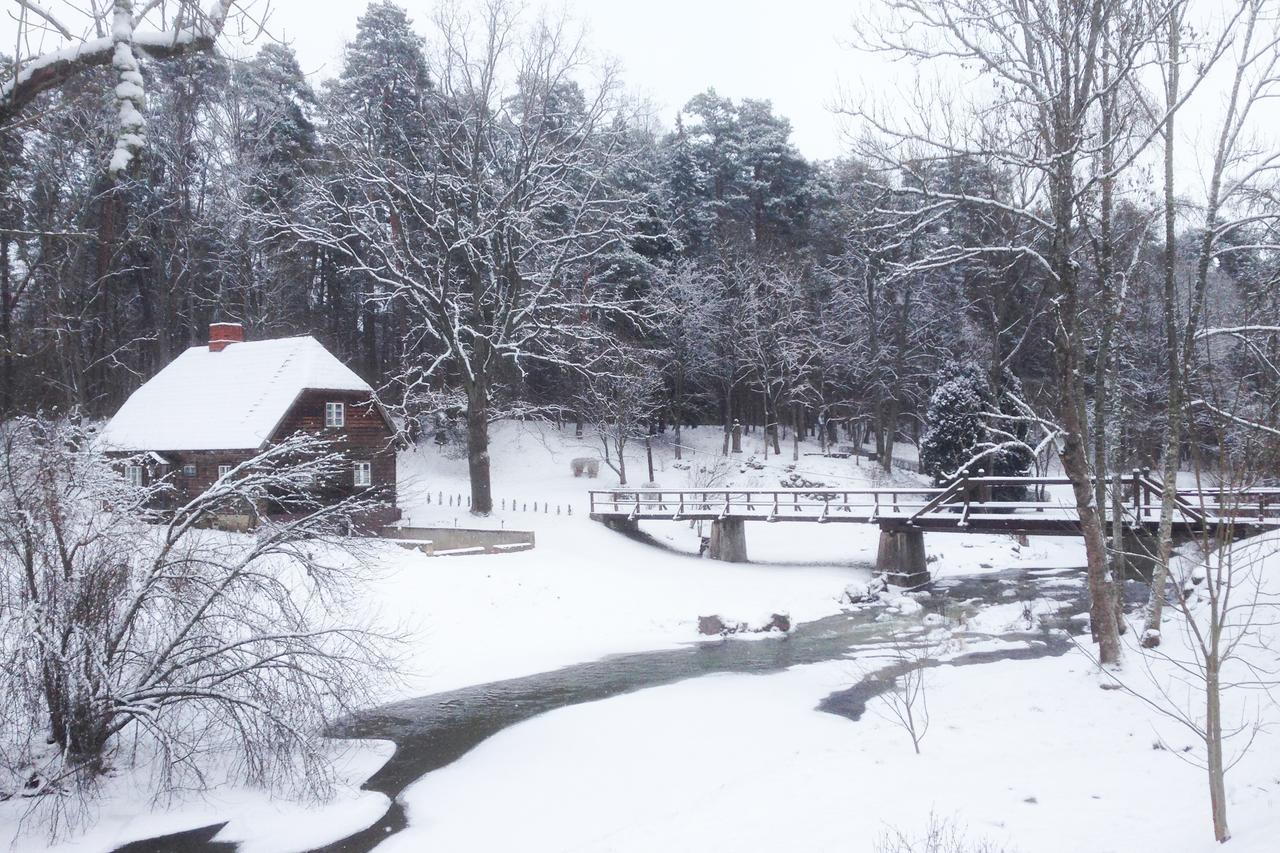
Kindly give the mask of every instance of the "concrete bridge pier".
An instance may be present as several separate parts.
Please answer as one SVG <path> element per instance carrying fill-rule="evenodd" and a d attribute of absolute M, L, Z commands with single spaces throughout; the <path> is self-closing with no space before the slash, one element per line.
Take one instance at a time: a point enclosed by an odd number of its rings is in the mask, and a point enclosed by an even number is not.
<path fill-rule="evenodd" d="M 912 587 L 929 583 L 931 579 L 927 566 L 923 530 L 903 527 L 887 528 L 881 527 L 876 566 L 876 572 L 882 575 L 890 584 Z"/>
<path fill-rule="evenodd" d="M 723 518 L 712 521 L 707 553 L 709 558 L 729 562 L 748 562 L 745 532 L 745 521 L 740 518 Z"/>
<path fill-rule="evenodd" d="M 640 532 L 638 521 L 626 517 L 618 516 L 601 516 L 600 519 L 607 529 L 627 535 L 634 535 Z"/>

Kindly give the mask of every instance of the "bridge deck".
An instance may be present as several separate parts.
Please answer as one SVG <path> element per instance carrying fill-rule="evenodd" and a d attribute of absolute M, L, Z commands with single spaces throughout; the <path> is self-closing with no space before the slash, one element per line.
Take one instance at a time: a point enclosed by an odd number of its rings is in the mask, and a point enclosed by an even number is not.
<path fill-rule="evenodd" d="M 1073 499 L 1066 495 L 1015 501 L 993 500 L 993 489 L 1020 485 L 1033 494 L 1044 494 L 1047 487 L 1070 485 L 1066 478 L 988 478 L 967 478 L 947 488 L 834 489 L 620 489 L 590 492 L 591 517 L 598 520 L 719 520 L 728 518 L 772 522 L 856 523 L 939 531 L 1024 533 L 1046 535 L 1074 535 L 1079 533 L 1079 518 Z M 1229 524 L 1280 527 L 1280 488 L 1259 488 L 1238 491 L 1180 490 L 1176 498 L 1173 521 L 1179 531 Z M 1127 524 L 1154 528 L 1160 521 L 1161 486 L 1141 473 L 1123 477 L 1121 483 Z"/>

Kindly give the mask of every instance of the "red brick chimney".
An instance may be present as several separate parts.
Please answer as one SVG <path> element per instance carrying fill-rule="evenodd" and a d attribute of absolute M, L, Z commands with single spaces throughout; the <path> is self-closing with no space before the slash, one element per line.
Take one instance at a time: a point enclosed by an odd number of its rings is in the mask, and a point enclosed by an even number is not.
<path fill-rule="evenodd" d="M 244 337 L 242 324 L 237 323 L 218 322 L 209 324 L 209 352 L 220 352 L 229 344 L 237 342 L 243 342 Z"/>

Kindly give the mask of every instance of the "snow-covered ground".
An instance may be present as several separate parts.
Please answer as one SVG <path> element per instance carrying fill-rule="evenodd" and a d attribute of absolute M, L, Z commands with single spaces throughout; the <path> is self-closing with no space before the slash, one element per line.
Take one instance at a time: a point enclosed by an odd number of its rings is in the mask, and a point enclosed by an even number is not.
<path fill-rule="evenodd" d="M 931 725 L 917 756 L 905 732 L 872 706 L 858 723 L 814 710 L 820 699 L 860 677 L 850 663 L 816 664 L 769 676 L 711 676 L 553 712 L 496 735 L 452 766 L 423 778 L 406 792 L 410 827 L 380 850 L 648 851 L 662 849 L 771 849 L 872 851 L 878 838 L 891 829 L 922 836 L 931 813 L 963 825 L 971 837 L 1034 853 L 1093 851 L 1207 851 L 1216 848 L 1210 833 L 1203 774 L 1171 751 L 1154 749 L 1153 721 L 1128 696 L 1099 689 L 1089 661 L 1074 653 L 1066 657 L 932 670 L 927 689 Z M 1230 786 L 1238 841 L 1225 849 L 1255 853 L 1275 850 L 1277 791 L 1274 737 L 1234 770 Z M 1194 744 L 1170 731 L 1175 747 Z M 497 809 L 503 820 L 484 820 Z"/>
<path fill-rule="evenodd" d="M 499 424 L 493 442 L 494 495 L 531 511 L 497 511 L 479 524 L 535 530 L 538 545 L 533 551 L 491 556 L 429 558 L 413 552 L 396 556 L 394 574 L 372 594 L 374 606 L 400 615 L 421 640 L 413 646 L 407 694 L 419 694 L 537 672 L 614 653 L 667 647 L 697 639 L 697 617 L 713 613 L 750 622 L 774 612 L 787 612 L 797 624 L 836 612 L 846 584 L 869 579 L 878 541 L 878 527 L 855 524 L 756 524 L 746 526 L 750 564 L 727 564 L 697 558 L 699 534 L 686 522 L 645 522 L 642 529 L 670 550 L 630 540 L 588 519 L 587 489 L 615 486 L 618 478 L 603 466 L 599 480 L 572 477 L 571 458 L 599 452 L 596 442 L 574 440 L 571 426 L 561 430 L 526 424 Z M 1021 548 L 1008 536 L 931 534 L 925 539 L 936 577 L 1021 567 L 1082 566 L 1084 549 L 1073 539 L 1042 537 Z M 465 460 L 425 449 L 402 455 L 402 500 L 408 524 L 476 526 L 464 509 L 439 505 L 438 495 L 467 491 Z M 880 481 L 878 469 L 846 460 L 803 455 L 794 470 L 831 486 L 865 487 Z M 776 487 L 789 472 L 789 452 L 757 469 L 737 457 L 721 485 Z M 721 465 L 719 429 L 684 430 L 685 465 L 707 467 Z M 656 442 L 655 475 L 663 487 L 687 487 L 694 472 L 677 468 L 668 445 Z M 646 480 L 642 448 L 637 446 L 628 471 L 632 483 Z M 914 475 L 896 475 L 898 484 L 921 484 Z M 761 450 L 749 435 L 743 449 Z M 532 512 L 534 504 L 551 506 L 550 512 Z"/>
<path fill-rule="evenodd" d="M 854 659 L 800 666 L 772 675 L 713 675 L 553 711 L 498 733 L 452 765 L 421 778 L 404 794 L 411 826 L 378 849 L 599 851 L 757 847 L 864 851 L 889 827 L 922 832 L 930 812 L 965 825 L 970 833 L 1025 851 L 1120 850 L 1208 851 L 1211 840 L 1203 775 L 1172 751 L 1151 747 L 1160 736 L 1177 749 L 1190 739 L 1122 691 L 1105 691 L 1083 651 L 1061 657 L 933 669 L 928 680 L 932 724 L 920 756 L 874 704 L 858 722 L 814 710 L 821 698 L 856 682 L 868 667 Z M 504 423 L 493 430 L 494 495 L 508 507 L 480 523 L 446 499 L 467 492 L 465 459 L 429 447 L 401 455 L 402 502 L 411 525 L 503 526 L 536 531 L 535 550 L 504 555 L 436 558 L 386 545 L 382 578 L 353 608 L 373 609 L 406 632 L 405 681 L 386 690 L 389 700 L 537 673 L 615 653 L 676 647 L 697 640 L 697 618 L 712 613 L 747 622 L 784 610 L 797 624 L 839 612 L 844 587 L 869 579 L 878 535 L 875 527 L 839 524 L 748 524 L 749 566 L 697 559 L 698 533 L 685 522 L 647 523 L 654 545 L 628 539 L 588 520 L 586 490 L 617 483 L 605 467 L 598 481 L 572 478 L 569 460 L 598 452 L 597 442 L 573 440 L 572 431 Z M 130 773 L 107 786 L 93 831 L 59 850 L 104 850 L 128 840 L 231 819 L 219 840 L 243 840 L 245 850 L 304 850 L 378 817 L 386 799 L 355 788 L 388 754 L 376 744 L 348 754 L 336 802 L 311 809 L 271 802 L 260 793 L 232 789 L 160 809 L 129 789 Z M 665 440 L 655 443 L 655 479 L 668 489 L 704 484 L 778 486 L 792 464 L 789 444 L 760 468 L 760 437 L 746 436 L 744 453 L 723 472 L 718 429 L 685 430 L 685 460 L 677 465 Z M 935 576 L 1082 565 L 1082 548 L 1071 538 L 1044 538 L 1019 548 L 1010 537 L 931 533 L 925 538 Z M 1266 731 L 1228 780 L 1237 839 L 1228 850 L 1267 851 L 1280 822 L 1268 813 L 1277 799 L 1276 736 Z M 885 485 L 876 467 L 804 455 L 793 469 L 810 481 L 835 486 Z M 1013 600 L 972 617 L 969 628 L 1000 632 L 1017 623 L 1025 605 Z M 639 445 L 627 471 L 633 484 L 648 479 Z M 13 849 L 44 850 L 41 837 L 27 835 Z M 0 826 L 19 812 L 0 803 Z M 894 474 L 897 484 L 920 483 L 914 475 Z"/>

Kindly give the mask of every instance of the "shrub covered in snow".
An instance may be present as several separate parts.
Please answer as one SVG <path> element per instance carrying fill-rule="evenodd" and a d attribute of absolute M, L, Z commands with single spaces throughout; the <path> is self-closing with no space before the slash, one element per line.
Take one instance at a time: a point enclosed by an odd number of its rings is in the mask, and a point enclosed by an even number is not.
<path fill-rule="evenodd" d="M 42 800 L 59 810 L 69 791 L 90 791 L 103 770 L 129 756 L 156 756 L 162 788 L 209 785 L 206 760 L 216 752 L 248 782 L 321 793 L 328 785 L 323 732 L 332 718 L 366 697 L 374 682 L 388 673 L 383 640 L 343 612 L 352 590 L 368 578 L 360 560 L 341 552 L 362 541 L 343 536 L 352 515 L 370 506 L 363 498 L 325 504 L 308 497 L 311 482 L 343 472 L 344 458 L 320 438 L 301 435 L 278 443 L 219 478 L 205 493 L 162 515 L 149 509 L 165 486 L 129 483 L 80 428 L 68 422 L 19 417 L 0 427 L 0 668 L 0 796 L 55 794 Z M 261 507 L 269 497 L 294 511 L 287 522 L 262 518 L 253 536 L 238 536 L 204 529 L 219 510 Z"/>
<path fill-rule="evenodd" d="M 1019 413 L 1014 401 L 1021 393 L 1020 382 L 1006 370 L 1000 390 L 993 391 L 984 371 L 974 362 L 951 362 L 943 371 L 930 399 L 926 415 L 926 431 L 920 446 L 920 472 L 931 476 L 939 486 L 951 482 L 966 469 L 982 469 L 992 476 L 1019 476 L 1028 473 L 1032 460 L 1027 444 L 1028 426 L 1014 419 Z"/>

